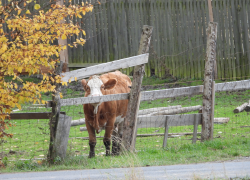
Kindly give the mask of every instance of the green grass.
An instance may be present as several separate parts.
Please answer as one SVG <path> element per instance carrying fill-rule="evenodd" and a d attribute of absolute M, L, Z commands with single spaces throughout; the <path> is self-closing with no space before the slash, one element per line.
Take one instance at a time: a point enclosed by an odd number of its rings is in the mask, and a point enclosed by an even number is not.
<path fill-rule="evenodd" d="M 105 148 L 100 137 L 98 139 L 96 149 L 96 157 L 88 160 L 87 156 L 89 151 L 88 140 L 79 139 L 82 137 L 88 137 L 88 132 L 79 132 L 79 126 L 71 127 L 70 132 L 68 146 L 68 157 L 63 161 L 57 159 L 56 165 L 49 166 L 46 161 L 32 159 L 37 158 L 46 158 L 49 140 L 49 128 L 48 124 L 49 120 L 12 120 L 13 126 L 8 130 L 14 135 L 12 139 L 2 139 L 0 146 L 0 156 L 3 162 L 7 165 L 6 169 L 1 169 L 0 172 L 35 171 L 73 169 L 108 168 L 126 167 L 179 164 L 204 162 L 234 159 L 243 156 L 250 156 L 250 127 L 245 127 L 250 125 L 249 113 L 245 112 L 234 114 L 232 110 L 250 99 L 250 90 L 245 91 L 216 93 L 215 106 L 215 117 L 229 117 L 230 121 L 226 124 L 214 124 L 214 140 L 202 143 L 198 140 L 196 144 L 191 144 L 192 135 L 180 136 L 168 139 L 168 144 L 166 149 L 162 149 L 163 136 L 142 137 L 138 137 L 136 141 L 136 152 L 123 155 L 116 157 L 104 157 Z M 167 98 L 158 100 L 141 102 L 140 109 L 144 109 L 158 107 L 180 105 L 184 107 L 198 105 L 202 105 L 202 94 L 190 97 Z M 73 120 L 82 118 L 84 117 L 82 104 L 77 106 L 72 106 L 62 107 L 61 111 L 65 111 Z M 164 128 L 159 128 L 148 128 L 138 129 L 138 134 L 145 134 L 164 133 Z M 170 127 L 169 133 L 193 132 L 193 126 L 182 126 L 180 127 Z M 83 96 L 83 93 L 67 89 L 64 93 L 64 98 L 79 97 Z M 26 105 L 21 112 L 41 112 L 50 111 L 50 109 L 40 108 L 33 109 L 30 105 Z M 51 96 L 43 95 L 43 99 L 50 100 Z M 191 82 L 197 85 L 203 81 Z M 145 83 L 152 84 L 152 79 Z M 23 162 L 18 159 L 28 159 Z M 200 125 L 197 132 L 202 130 Z M 185 84 L 190 86 L 190 82 Z M 105 132 L 101 132 L 102 137 Z"/>

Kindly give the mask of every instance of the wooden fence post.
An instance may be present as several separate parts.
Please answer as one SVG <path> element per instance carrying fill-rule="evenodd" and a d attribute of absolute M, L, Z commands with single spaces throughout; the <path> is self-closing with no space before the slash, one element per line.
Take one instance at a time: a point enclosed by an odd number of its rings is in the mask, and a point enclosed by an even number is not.
<path fill-rule="evenodd" d="M 212 139 L 213 135 L 213 128 L 214 114 L 213 116 L 214 110 L 214 70 L 216 54 L 216 50 L 217 32 L 217 23 L 213 22 L 210 22 L 207 31 L 207 47 L 205 67 L 204 84 L 203 98 L 202 119 L 202 136 L 201 134 L 202 141 Z"/>
<path fill-rule="evenodd" d="M 52 112 L 49 124 L 50 128 L 50 140 L 48 156 L 49 163 L 53 163 L 55 159 L 57 156 L 55 149 L 55 141 L 56 133 L 59 117 L 60 111 L 61 109 L 60 100 L 61 84 L 55 83 L 56 87 L 54 92 L 52 94 Z M 57 67 L 56 67 L 54 76 L 61 74 L 63 65 L 64 64 L 60 61 L 61 62 L 57 64 Z"/>
<path fill-rule="evenodd" d="M 130 92 L 130 96 L 129 100 L 127 113 L 124 122 L 123 132 L 123 136 L 122 140 L 125 148 L 128 150 L 134 150 L 135 143 L 136 139 L 137 129 L 137 117 L 139 109 L 140 101 L 140 97 L 141 85 L 143 77 L 145 67 L 144 63 L 143 65 L 135 66 L 133 76 L 132 87 Z M 150 41 L 152 33 L 153 27 L 146 25 L 144 25 L 142 31 L 138 55 L 146 53 L 148 53 L 149 49 Z"/>
<path fill-rule="evenodd" d="M 55 155 L 61 158 L 62 159 L 64 159 L 66 156 L 67 147 L 69 135 L 71 124 L 72 117 L 64 115 L 65 114 L 59 114 L 59 117 L 56 132 L 54 147 Z"/>
<path fill-rule="evenodd" d="M 213 22 L 213 13 L 212 4 L 211 0 L 208 0 L 208 4 L 209 16 L 209 22 Z M 217 62 L 215 57 L 214 66 L 214 78 L 217 79 L 218 78 L 217 67 Z"/>

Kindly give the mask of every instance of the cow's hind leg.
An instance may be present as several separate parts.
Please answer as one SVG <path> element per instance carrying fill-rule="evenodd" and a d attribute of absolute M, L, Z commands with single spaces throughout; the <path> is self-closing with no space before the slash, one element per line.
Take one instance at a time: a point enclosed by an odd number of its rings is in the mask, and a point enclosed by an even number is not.
<path fill-rule="evenodd" d="M 113 131 L 112 142 L 112 155 L 119 155 L 120 153 L 121 144 L 122 140 L 122 139 L 123 123 L 124 122 L 122 122 L 118 124 L 118 128 L 117 128 Z"/>
<path fill-rule="evenodd" d="M 119 145 L 120 141 L 118 131 L 119 130 L 115 127 L 112 134 L 112 155 L 119 155 Z"/>
<path fill-rule="evenodd" d="M 90 147 L 89 158 L 95 157 L 95 153 L 96 139 L 95 129 L 91 126 L 90 126 L 88 122 L 86 122 L 86 126 L 88 131 L 89 137 L 89 145 Z"/>

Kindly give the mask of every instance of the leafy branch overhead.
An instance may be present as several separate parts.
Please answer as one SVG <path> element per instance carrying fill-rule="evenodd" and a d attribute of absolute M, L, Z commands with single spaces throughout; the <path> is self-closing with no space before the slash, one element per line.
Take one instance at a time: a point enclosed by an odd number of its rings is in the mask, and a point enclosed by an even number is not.
<path fill-rule="evenodd" d="M 0 137 L 11 136 L 11 135 L 4 132 L 7 127 L 9 117 L 8 115 L 15 106 L 21 109 L 21 104 L 28 102 L 38 103 L 46 103 L 41 98 L 41 93 L 43 92 L 54 91 L 55 85 L 54 87 L 53 82 L 62 83 L 60 76 L 50 76 L 41 72 L 41 67 L 46 67 L 50 69 L 52 74 L 59 57 L 60 51 L 67 48 L 66 45 L 60 46 L 55 43 L 59 38 L 66 39 L 76 34 L 79 38 L 73 43 L 67 45 L 71 47 L 75 47 L 78 45 L 84 45 L 85 41 L 82 37 L 85 36 L 85 31 L 77 24 L 73 24 L 73 18 L 77 17 L 80 18 L 88 12 L 92 10 L 92 5 L 83 3 L 78 5 L 58 5 L 55 0 L 53 1 L 46 1 L 46 5 L 36 4 L 36 1 L 29 0 L 9 0 L 6 4 L 0 3 L 0 88 Z M 19 75 L 24 72 L 30 75 L 39 73 L 43 75 L 43 79 L 40 83 L 24 82 Z M 4 79 L 8 76 L 12 77 L 12 81 L 8 82 Z M 16 80 L 23 84 L 19 90 Z M 31 4 L 34 11 L 30 10 Z"/>

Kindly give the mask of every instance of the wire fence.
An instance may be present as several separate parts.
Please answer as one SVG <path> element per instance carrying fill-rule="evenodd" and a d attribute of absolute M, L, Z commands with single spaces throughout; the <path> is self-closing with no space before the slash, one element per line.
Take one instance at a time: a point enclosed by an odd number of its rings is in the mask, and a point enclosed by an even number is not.
<path fill-rule="evenodd" d="M 233 140 L 245 143 L 249 140 L 250 136 L 249 130 L 250 124 L 249 112 L 245 111 L 234 113 L 234 109 L 244 103 L 249 103 L 249 88 L 243 80 L 241 89 L 234 87 L 227 91 L 216 91 L 215 101 L 213 138 L 217 141 L 220 140 L 221 144 L 221 148 L 226 148 L 226 144 Z M 152 117 L 152 121 L 147 121 L 142 128 L 138 128 L 136 142 L 136 151 L 142 151 L 146 149 L 162 149 L 165 130 L 164 124 L 157 124 L 157 120 L 153 122 L 153 116 L 164 111 L 165 115 L 182 114 L 195 114 L 201 112 L 203 97 L 202 93 L 194 95 L 181 96 L 145 101 L 141 101 L 139 116 L 147 116 Z M 49 144 L 49 120 L 42 119 L 16 120 L 12 119 L 13 126 L 9 128 L 9 132 L 13 134 L 13 138 L 7 138 L 2 140 L 0 146 L 1 150 L 0 154 L 1 158 L 6 157 L 10 160 L 38 158 L 46 158 Z M 187 87 L 189 90 L 192 86 L 203 85 L 203 80 L 187 79 L 178 79 L 169 73 L 169 75 L 163 78 L 158 78 L 154 76 L 150 78 L 145 78 L 143 82 L 142 91 L 148 91 Z M 87 156 L 89 152 L 89 137 L 85 124 L 73 126 L 70 129 L 67 154 L 71 156 L 76 156 L 82 154 Z M 178 124 L 175 126 L 169 127 L 168 132 L 167 150 L 176 151 L 180 148 L 192 143 L 193 139 L 194 125 L 189 125 L 185 126 Z M 62 87 L 63 99 L 72 98 L 83 97 L 85 93 L 80 81 L 71 83 L 66 87 Z M 86 118 L 83 110 L 83 105 L 62 106 L 61 111 L 72 117 L 72 121 Z M 97 135 L 96 156 L 103 156 L 106 154 L 105 146 L 102 141 L 106 131 L 103 131 Z M 22 112 L 51 112 L 50 108 L 30 104 L 22 105 Z M 201 135 L 202 126 L 198 124 L 197 135 L 197 145 L 201 142 Z M 240 155 L 244 149 L 233 149 L 231 154 L 236 156 Z M 196 109 L 189 112 L 182 111 L 181 108 L 196 107 Z M 170 110 L 177 110 L 177 112 L 171 113 L 161 109 L 162 108 L 170 107 Z M 44 99 L 51 100 L 51 94 L 44 94 Z M 177 68 L 182 68 L 188 65 L 192 61 L 187 61 L 182 66 Z M 224 83 L 225 80 L 216 79 L 216 83 Z M 204 59 L 205 55 L 202 51 L 198 56 Z M 182 56 L 185 51 L 177 54 L 175 58 Z M 154 52 L 150 55 L 159 58 L 155 52 Z M 230 71 L 230 67 L 225 67 L 225 71 Z M 223 122 L 216 118 L 224 118 Z M 81 132 L 80 127 L 85 127 Z M 154 50 L 150 49 L 151 53 Z"/>
<path fill-rule="evenodd" d="M 7 157 L 9 159 L 7 160 L 29 159 L 33 158 L 38 159 L 42 159 L 46 157 L 48 151 L 48 147 L 50 135 L 49 126 L 49 119 L 12 119 L 11 122 L 12 126 L 7 130 L 9 133 L 13 134 L 13 138 L 6 138 L 6 137 L 1 140 L 0 147 L 1 148 L 0 157 L 1 158 Z M 13 112 L 50 112 L 51 110 L 50 108 L 46 108 L 39 105 L 26 104 L 22 106 L 22 110 L 20 111 L 17 109 Z"/>
<path fill-rule="evenodd" d="M 196 77 L 202 77 L 204 73 L 204 66 L 206 45 L 202 43 L 196 46 L 187 47 L 175 50 L 174 52 L 164 51 L 159 52 L 155 47 L 153 42 L 150 47 L 149 55 L 151 60 L 146 67 L 146 74 L 150 74 L 151 78 L 146 78 L 143 82 L 142 91 L 158 90 L 194 86 L 203 84 L 202 79 L 196 79 Z M 243 143 L 243 144 L 250 139 L 250 123 L 249 112 L 245 111 L 234 113 L 234 109 L 244 103 L 249 103 L 250 95 L 249 96 L 250 89 L 242 82 L 242 89 L 233 88 L 228 91 L 216 92 L 214 118 L 223 118 L 227 120 L 223 121 L 215 120 L 213 134 L 214 140 L 221 140 L 221 148 L 225 148 L 225 144 L 234 139 Z M 49 145 L 49 119 L 30 119 L 28 120 L 12 120 L 13 125 L 8 131 L 13 134 L 13 138 L 2 139 L 0 145 L 0 154 L 1 158 L 7 157 L 11 160 L 37 158 L 46 158 Z M 242 57 L 250 51 L 246 47 L 243 51 L 224 50 L 221 46 L 217 46 L 217 54 L 220 56 L 225 55 L 226 59 L 217 58 L 217 61 L 219 78 L 215 80 L 218 84 L 232 79 L 234 80 L 249 79 L 247 71 L 249 64 L 246 60 L 243 64 L 236 64 L 237 56 Z M 180 107 L 202 106 L 203 97 L 202 93 L 195 95 L 166 98 L 147 101 L 142 101 L 140 105 L 140 110 L 147 109 L 146 112 L 153 108 L 156 108 L 152 113 L 159 113 L 163 111 L 158 109 L 161 107 L 172 107 L 171 110 L 180 110 Z M 159 126 L 156 122 L 154 127 L 152 122 L 148 121 L 143 128 L 138 128 L 136 143 L 136 150 L 141 151 L 145 149 L 162 149 L 165 130 L 164 124 Z M 89 136 L 86 130 L 86 124 L 76 126 L 72 126 L 70 130 L 67 154 L 74 156 L 81 154 L 88 156 L 89 150 Z M 192 124 L 186 126 L 177 126 L 169 127 L 168 135 L 167 149 L 177 150 L 187 144 L 192 144 L 194 127 Z M 83 97 L 85 92 L 80 82 L 74 82 L 63 88 L 63 99 L 72 98 Z M 83 109 L 83 105 L 62 106 L 61 111 L 72 117 L 72 121 L 86 118 Z M 96 154 L 100 156 L 105 155 L 105 146 L 103 143 L 103 139 L 105 131 L 103 131 L 97 135 Z M 50 108 L 41 107 L 29 104 L 22 106 L 22 112 L 51 112 Z M 189 112 L 182 113 L 183 111 L 176 112 L 171 114 L 190 114 L 199 113 L 200 108 Z M 197 145 L 200 141 L 201 124 L 199 125 L 197 131 Z M 241 154 L 242 149 L 235 149 L 231 152 L 237 156 Z M 45 100 L 51 100 L 51 93 L 43 96 Z M 242 74 L 233 72 L 236 69 L 242 69 Z M 189 52 L 195 52 L 191 59 Z M 190 67 L 195 67 L 193 71 L 189 71 Z M 80 127 L 85 127 L 81 132 Z M 127 71 L 120 70 L 127 74 Z M 112 29 L 106 29 L 108 32 Z M 91 54 L 86 56 L 90 58 Z M 136 43 L 140 41 L 136 39 Z M 118 47 L 122 48 L 122 44 Z M 145 112 L 141 111 L 142 115 Z M 176 60 L 181 59 L 181 61 Z"/>

